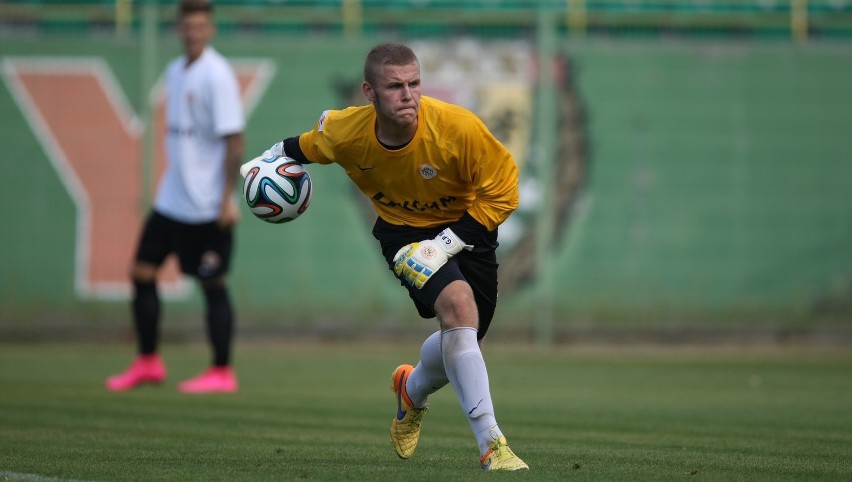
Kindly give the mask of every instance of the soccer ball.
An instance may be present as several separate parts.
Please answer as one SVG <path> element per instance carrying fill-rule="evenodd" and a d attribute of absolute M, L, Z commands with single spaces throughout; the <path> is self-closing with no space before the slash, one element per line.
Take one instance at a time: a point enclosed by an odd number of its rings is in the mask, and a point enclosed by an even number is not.
<path fill-rule="evenodd" d="M 290 158 L 281 155 L 259 160 L 246 174 L 243 189 L 245 201 L 253 214 L 266 222 L 278 224 L 292 221 L 299 217 L 308 208 L 312 192 L 312 185 L 310 176 L 298 162 Z"/>

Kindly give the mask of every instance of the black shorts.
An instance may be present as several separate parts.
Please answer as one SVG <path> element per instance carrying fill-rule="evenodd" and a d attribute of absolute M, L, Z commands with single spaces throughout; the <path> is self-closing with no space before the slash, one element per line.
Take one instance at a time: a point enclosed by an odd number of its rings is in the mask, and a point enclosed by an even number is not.
<path fill-rule="evenodd" d="M 432 318 L 436 316 L 434 305 L 438 296 L 445 287 L 455 280 L 464 280 L 471 286 L 479 314 L 478 339 L 482 339 L 488 330 L 495 311 L 497 299 L 497 272 L 498 266 L 495 249 L 497 245 L 497 229 L 487 235 L 493 237 L 488 248 L 477 247 L 474 251 L 463 251 L 453 257 L 431 277 L 421 290 L 413 287 L 398 277 L 402 286 L 406 288 L 417 309 L 420 316 L 424 318 Z M 411 243 L 434 238 L 446 225 L 433 228 L 418 228 L 394 225 L 378 218 L 373 229 L 373 235 L 379 242 L 384 256 L 391 272 L 394 266 L 393 258 L 400 248 Z"/>
<path fill-rule="evenodd" d="M 138 247 L 135 259 L 160 266 L 169 254 L 177 254 L 181 270 L 185 274 L 203 279 L 211 279 L 226 274 L 229 268 L 233 242 L 233 229 L 220 229 L 215 221 L 199 224 L 189 224 L 176 221 L 152 210 L 145 224 Z"/>

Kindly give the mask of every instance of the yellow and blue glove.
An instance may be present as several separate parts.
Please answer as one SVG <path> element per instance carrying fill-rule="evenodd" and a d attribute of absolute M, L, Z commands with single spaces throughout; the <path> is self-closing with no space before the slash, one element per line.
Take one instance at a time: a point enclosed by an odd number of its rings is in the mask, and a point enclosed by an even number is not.
<path fill-rule="evenodd" d="M 393 258 L 395 273 L 400 279 L 420 290 L 432 276 L 453 256 L 465 249 L 470 250 L 473 246 L 465 244 L 451 229 L 447 228 L 438 234 L 435 238 L 409 244 L 400 249 Z"/>

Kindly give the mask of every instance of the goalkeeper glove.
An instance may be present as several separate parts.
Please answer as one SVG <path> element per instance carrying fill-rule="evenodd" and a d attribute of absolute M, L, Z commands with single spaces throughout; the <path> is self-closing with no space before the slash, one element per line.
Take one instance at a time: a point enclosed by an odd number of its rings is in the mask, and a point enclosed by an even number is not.
<path fill-rule="evenodd" d="M 438 234 L 435 238 L 409 244 L 400 249 L 393 258 L 395 274 L 402 280 L 418 289 L 422 288 L 426 283 L 450 258 L 465 249 L 469 250 L 473 247 L 464 243 L 450 228 L 446 228 Z"/>
<path fill-rule="evenodd" d="M 283 140 L 275 144 L 264 152 L 264 153 L 243 164 L 240 168 L 240 174 L 244 179 L 248 173 L 260 160 L 273 158 L 274 157 L 280 157 L 285 156 Z"/>

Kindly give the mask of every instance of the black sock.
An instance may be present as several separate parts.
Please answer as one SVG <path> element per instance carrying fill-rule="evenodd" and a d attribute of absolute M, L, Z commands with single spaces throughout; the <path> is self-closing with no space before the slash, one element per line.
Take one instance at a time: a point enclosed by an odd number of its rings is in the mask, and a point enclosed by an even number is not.
<path fill-rule="evenodd" d="M 158 347 L 159 333 L 160 302 L 155 282 L 143 282 L 134 280 L 134 297 L 132 303 L 132 311 L 139 349 L 139 353 L 145 355 L 156 353 Z"/>
<path fill-rule="evenodd" d="M 208 334 L 213 350 L 213 365 L 218 366 L 226 366 L 230 364 L 230 354 L 233 326 L 233 312 L 226 287 L 203 288 L 207 306 L 207 320 Z"/>

